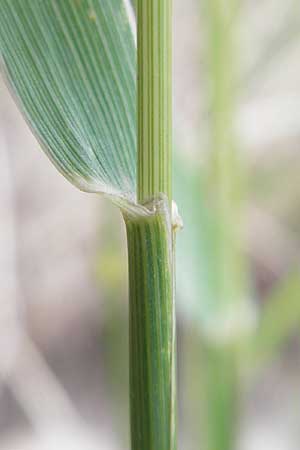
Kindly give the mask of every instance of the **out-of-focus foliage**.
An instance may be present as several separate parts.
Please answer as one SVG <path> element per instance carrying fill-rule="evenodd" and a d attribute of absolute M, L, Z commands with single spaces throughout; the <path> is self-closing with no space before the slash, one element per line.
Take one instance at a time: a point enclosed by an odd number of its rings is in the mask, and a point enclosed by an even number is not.
<path fill-rule="evenodd" d="M 260 322 L 253 338 L 250 342 L 251 355 L 247 364 L 250 370 L 268 362 L 271 358 L 275 356 L 278 352 L 288 341 L 292 334 L 297 331 L 300 323 L 300 304 L 299 300 L 300 290 L 300 275 L 299 271 L 294 271 L 287 276 L 274 287 L 272 291 L 265 300 L 265 304 L 262 309 Z"/>

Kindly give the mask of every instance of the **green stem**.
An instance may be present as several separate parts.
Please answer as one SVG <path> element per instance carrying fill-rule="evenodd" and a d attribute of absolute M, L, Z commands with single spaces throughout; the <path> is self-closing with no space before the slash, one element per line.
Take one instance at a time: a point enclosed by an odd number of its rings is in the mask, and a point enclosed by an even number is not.
<path fill-rule="evenodd" d="M 175 430 L 176 426 L 175 363 L 175 327 L 173 293 L 173 269 L 172 236 L 171 224 L 168 215 L 168 204 L 162 202 L 164 208 L 146 216 L 125 217 L 128 242 L 130 302 L 130 389 L 132 450 L 175 450 L 176 446 Z"/>
<path fill-rule="evenodd" d="M 124 212 L 127 232 L 129 265 L 130 353 L 130 388 L 131 434 L 132 450 L 176 450 L 175 318 L 174 309 L 174 239 L 171 212 L 172 191 L 171 180 L 172 120 L 171 47 L 171 10 L 172 0 L 137 0 L 138 56 L 138 165 L 137 194 L 138 204 L 135 213 Z"/>
<path fill-rule="evenodd" d="M 138 51 L 138 193 L 138 201 L 142 203 L 157 197 L 162 192 L 172 201 L 171 191 L 172 187 L 171 153 L 172 147 L 172 81 L 172 28 L 171 24 L 172 0 L 137 0 L 137 9 Z"/>

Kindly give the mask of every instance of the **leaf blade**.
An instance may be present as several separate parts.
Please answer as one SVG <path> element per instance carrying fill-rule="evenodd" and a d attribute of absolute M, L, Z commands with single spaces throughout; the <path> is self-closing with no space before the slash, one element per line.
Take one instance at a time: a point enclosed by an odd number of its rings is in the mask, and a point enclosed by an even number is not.
<path fill-rule="evenodd" d="M 58 0 L 32 0 L 25 5 L 21 0 L 1 0 L 0 15 L 0 48 L 9 82 L 31 127 L 50 158 L 61 172 L 72 182 L 83 190 L 125 193 L 129 198 L 135 194 L 136 174 L 135 75 L 136 59 L 134 42 L 123 0 L 66 0 L 62 2 Z"/>

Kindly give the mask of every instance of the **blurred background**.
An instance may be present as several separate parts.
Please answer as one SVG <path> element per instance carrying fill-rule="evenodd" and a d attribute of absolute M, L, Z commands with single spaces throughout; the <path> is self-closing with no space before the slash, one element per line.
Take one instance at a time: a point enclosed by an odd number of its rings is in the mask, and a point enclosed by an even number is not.
<path fill-rule="evenodd" d="M 300 85 L 300 9 L 298 0 L 250 0 L 232 1 L 174 0 L 174 196 L 186 226 L 178 236 L 177 295 L 180 448 L 201 449 L 201 420 L 208 400 L 204 399 L 206 363 L 200 350 L 204 346 L 220 348 L 238 334 L 239 355 L 238 377 L 221 379 L 223 388 L 235 391 L 225 406 L 216 404 L 218 412 L 226 407 L 235 412 L 239 450 L 298 450 L 300 443 L 300 340 L 300 284 L 299 271 L 300 249 Z M 13 102 L 4 83 L 0 81 L 0 379 L 0 450 L 94 450 L 121 450 L 129 448 L 128 386 L 128 332 L 127 269 L 125 231 L 120 213 L 101 197 L 80 193 L 61 177 L 43 154 Z M 219 156 L 222 145 L 230 167 Z M 224 298 L 225 310 L 218 304 L 217 297 Z M 211 202 L 210 191 L 219 202 Z"/>

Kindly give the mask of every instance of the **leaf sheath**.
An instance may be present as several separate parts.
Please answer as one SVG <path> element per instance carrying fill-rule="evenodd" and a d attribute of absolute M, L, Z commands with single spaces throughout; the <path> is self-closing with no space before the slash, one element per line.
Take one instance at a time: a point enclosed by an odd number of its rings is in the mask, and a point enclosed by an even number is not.
<path fill-rule="evenodd" d="M 172 237 L 171 224 L 165 212 L 158 212 L 147 217 L 125 218 L 128 239 L 130 307 L 130 392 L 131 414 L 131 430 L 132 450 L 175 450 L 175 328 L 173 290 L 173 272 Z"/>

